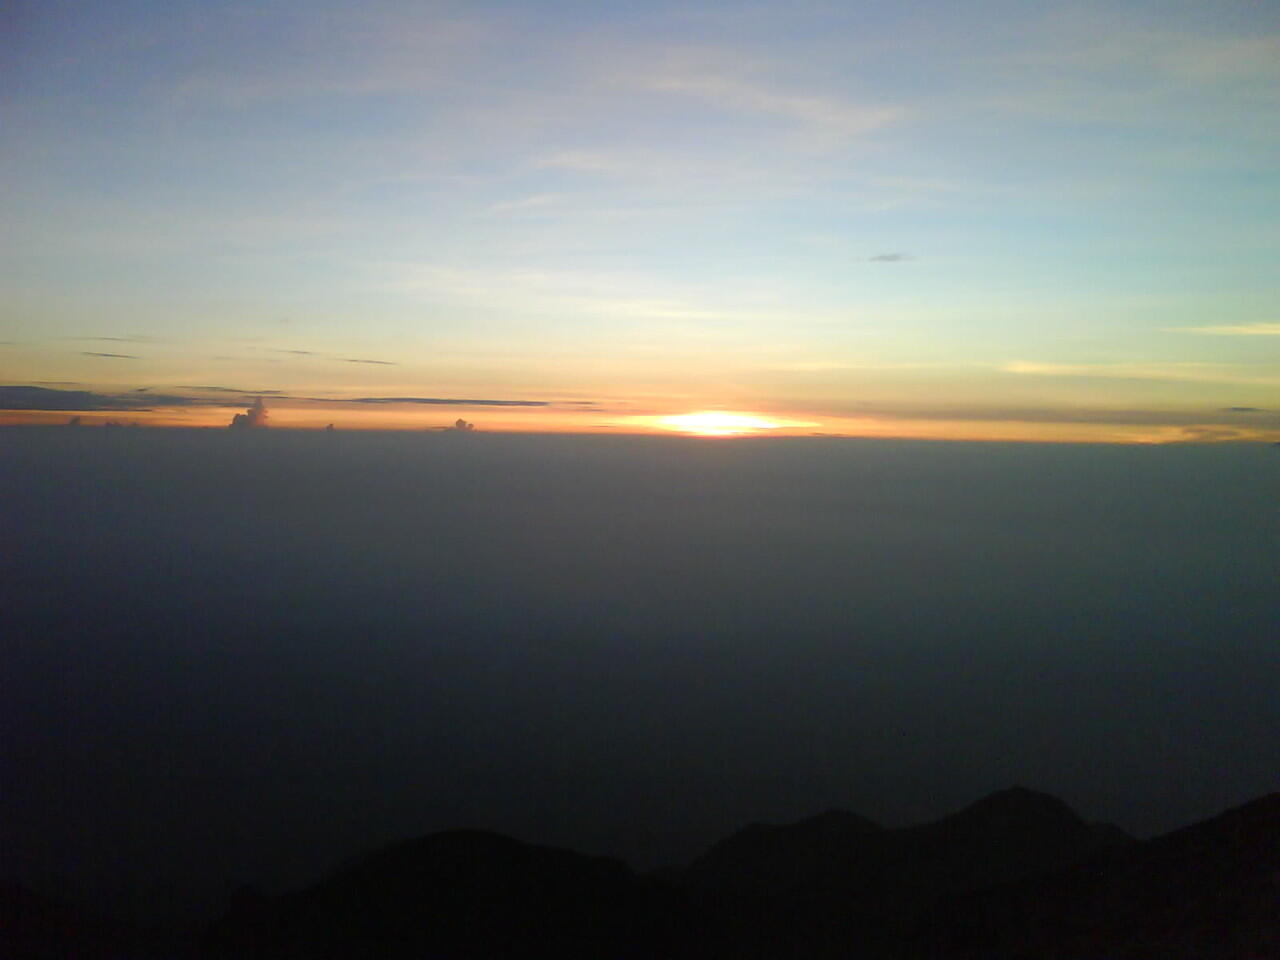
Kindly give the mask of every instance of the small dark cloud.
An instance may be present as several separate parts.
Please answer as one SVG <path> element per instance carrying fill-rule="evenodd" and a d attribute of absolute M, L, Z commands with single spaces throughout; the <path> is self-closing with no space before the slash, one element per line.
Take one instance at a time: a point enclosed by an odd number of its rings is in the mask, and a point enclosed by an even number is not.
<path fill-rule="evenodd" d="M 365 364 L 384 365 L 398 365 L 394 362 L 378 360 L 366 359 L 342 358 L 342 362 Z"/>
<path fill-rule="evenodd" d="M 75 340 L 92 342 L 142 343 L 153 342 L 150 338 L 140 337 L 121 337 L 102 336 L 98 337 L 87 337 L 69 338 Z"/>
<path fill-rule="evenodd" d="M 536 401 L 480 399 L 401 397 L 326 398 L 320 397 L 300 397 L 295 399 L 329 403 L 388 404 L 458 405 L 487 406 L 545 407 L 551 404 L 546 401 Z"/>
<path fill-rule="evenodd" d="M 268 415 L 263 397 L 258 397 L 245 413 L 235 414 L 228 426 L 232 429 L 266 428 L 268 422 Z"/>
<path fill-rule="evenodd" d="M 133 355 L 128 355 L 112 353 L 96 352 L 82 352 L 82 355 L 86 356 L 102 358 L 137 359 L 140 357 Z"/>
<path fill-rule="evenodd" d="M 314 351 L 290 349 L 264 348 L 268 352 L 285 354 L 297 356 L 317 356 L 318 354 Z"/>
<path fill-rule="evenodd" d="M 70 381 L 30 381 L 33 383 L 45 386 L 54 387 L 78 386 L 80 382 Z"/>
<path fill-rule="evenodd" d="M 868 258 L 868 262 L 902 262 L 916 259 L 913 255 L 905 253 L 894 252 L 892 253 L 883 253 L 872 256 Z"/>
<path fill-rule="evenodd" d="M 1222 412 L 1237 413 L 1250 413 L 1267 412 L 1262 408 L 1247 406 L 1232 406 L 1230 407 L 1222 408 Z"/>

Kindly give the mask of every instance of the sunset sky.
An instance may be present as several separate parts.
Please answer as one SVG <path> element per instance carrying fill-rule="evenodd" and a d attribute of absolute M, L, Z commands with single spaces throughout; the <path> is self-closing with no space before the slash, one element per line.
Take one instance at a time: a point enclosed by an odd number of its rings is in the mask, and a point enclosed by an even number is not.
<path fill-rule="evenodd" d="M 636 3 L 19 2 L 0 17 L 0 423 L 67 421 L 221 425 L 265 395 L 273 426 L 434 427 L 465 417 L 481 430 L 824 434 L 1145 442 L 1280 437 L 1280 7 L 1273 3 Z"/>

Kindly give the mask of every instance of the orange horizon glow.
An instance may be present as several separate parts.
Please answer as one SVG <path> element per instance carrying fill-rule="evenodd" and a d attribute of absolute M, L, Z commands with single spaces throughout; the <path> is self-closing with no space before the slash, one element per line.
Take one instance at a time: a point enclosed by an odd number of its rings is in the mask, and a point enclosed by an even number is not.
<path fill-rule="evenodd" d="M 1280 430 L 1262 428 L 1215 435 L 1212 425 L 1164 425 L 1008 420 L 966 420 L 865 416 L 822 416 L 811 420 L 791 419 L 781 414 L 703 409 L 691 412 L 607 417 L 600 412 L 531 407 L 527 408 L 453 406 L 424 409 L 359 409 L 283 403 L 271 406 L 271 429 L 322 430 L 331 423 L 340 431 L 391 430 L 434 432 L 449 428 L 459 416 L 475 424 L 477 432 L 673 436 L 718 440 L 783 437 L 863 438 L 993 442 L 1152 444 L 1222 440 L 1254 442 L 1280 442 Z M 59 426 L 74 419 L 86 428 L 111 424 L 157 428 L 226 428 L 234 413 L 244 411 L 242 404 L 222 406 L 157 408 L 134 411 L 0 411 L 0 426 Z"/>
<path fill-rule="evenodd" d="M 767 430 L 771 431 L 790 425 L 784 422 L 753 414 L 723 411 L 702 411 L 690 413 L 638 419 L 641 424 L 648 424 L 666 430 L 699 436 L 714 437 L 741 436 Z M 792 424 L 802 426 L 817 426 L 817 424 Z"/>

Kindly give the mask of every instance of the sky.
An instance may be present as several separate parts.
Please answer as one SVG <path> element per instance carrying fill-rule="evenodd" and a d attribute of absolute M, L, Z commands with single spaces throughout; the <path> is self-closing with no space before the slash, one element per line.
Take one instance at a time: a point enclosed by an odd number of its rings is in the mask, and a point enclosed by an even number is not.
<path fill-rule="evenodd" d="M 18 2 L 0 16 L 0 423 L 63 422 L 220 426 L 264 395 L 273 426 L 438 428 L 461 418 L 492 431 L 751 433 L 1127 442 L 1280 438 L 1280 6 L 1270 2 L 945 3 L 600 3 Z"/>

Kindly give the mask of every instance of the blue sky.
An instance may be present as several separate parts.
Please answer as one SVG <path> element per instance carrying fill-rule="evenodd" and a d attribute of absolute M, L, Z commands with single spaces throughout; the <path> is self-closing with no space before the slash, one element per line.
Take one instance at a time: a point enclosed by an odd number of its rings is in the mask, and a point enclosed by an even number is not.
<path fill-rule="evenodd" d="M 553 406 L 502 428 L 619 429 L 648 417 L 707 409 L 759 411 L 806 431 L 1137 440 L 1276 435 L 1280 386 L 1280 6 L 1232 4 L 616 4 L 20 3 L 5 23 L 0 171 L 4 181 L 0 377 L 7 384 L 68 384 L 104 392 L 210 384 L 335 400 L 280 401 L 275 422 L 342 418 L 344 397 L 398 396 L 532 398 Z M 169 419 L 213 415 L 194 406 Z"/>

